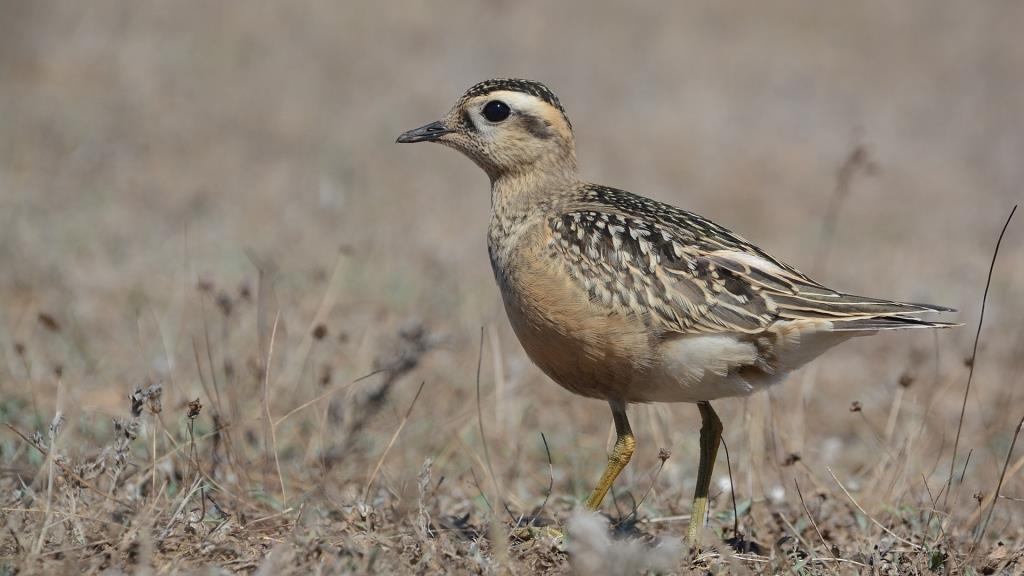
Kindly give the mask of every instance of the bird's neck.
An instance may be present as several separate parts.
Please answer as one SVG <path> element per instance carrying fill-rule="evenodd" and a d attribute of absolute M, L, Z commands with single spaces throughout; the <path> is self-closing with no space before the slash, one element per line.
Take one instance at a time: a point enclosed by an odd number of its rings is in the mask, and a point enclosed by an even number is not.
<path fill-rule="evenodd" d="M 579 182 L 574 158 L 572 162 L 562 162 L 544 166 L 533 165 L 530 170 L 502 174 L 492 179 L 492 211 L 495 215 L 524 216 L 539 208 L 548 207 L 571 194 Z"/>

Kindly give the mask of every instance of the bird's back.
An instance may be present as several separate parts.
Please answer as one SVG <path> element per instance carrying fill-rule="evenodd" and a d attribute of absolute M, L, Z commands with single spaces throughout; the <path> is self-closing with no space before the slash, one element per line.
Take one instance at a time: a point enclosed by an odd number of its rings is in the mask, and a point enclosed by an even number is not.
<path fill-rule="evenodd" d="M 592 184 L 580 184 L 573 200 L 551 215 L 550 226 L 553 231 L 553 243 L 567 272 L 595 298 L 613 308 L 649 317 L 653 327 L 684 334 L 726 332 L 759 333 L 780 320 L 829 320 L 849 329 L 934 325 L 917 319 L 911 315 L 950 309 L 943 307 L 858 296 L 828 288 L 727 229 L 699 215 L 625 191 Z"/>

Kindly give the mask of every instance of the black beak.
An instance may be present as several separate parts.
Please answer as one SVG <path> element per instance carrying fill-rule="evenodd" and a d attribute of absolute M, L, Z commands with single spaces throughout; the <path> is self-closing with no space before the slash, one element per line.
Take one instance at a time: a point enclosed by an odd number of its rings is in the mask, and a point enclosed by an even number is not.
<path fill-rule="evenodd" d="M 436 121 L 426 125 L 406 132 L 400 135 L 395 142 L 400 143 L 411 143 L 436 140 L 445 135 L 455 131 L 448 128 L 440 121 Z"/>

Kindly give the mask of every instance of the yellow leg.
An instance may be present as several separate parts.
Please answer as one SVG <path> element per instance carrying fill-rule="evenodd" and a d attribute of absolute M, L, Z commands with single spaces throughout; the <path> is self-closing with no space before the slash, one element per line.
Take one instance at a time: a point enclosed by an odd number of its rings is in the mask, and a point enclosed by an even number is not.
<path fill-rule="evenodd" d="M 631 431 L 626 414 L 625 403 L 610 400 L 617 437 L 612 453 L 609 458 L 607 466 L 598 484 L 585 503 L 587 509 L 595 511 L 599 508 L 603 499 L 611 487 L 614 481 L 630 460 L 635 448 L 635 439 Z"/>
<path fill-rule="evenodd" d="M 699 402 L 698 406 L 702 420 L 700 439 L 700 458 L 697 481 L 688 532 L 688 542 L 691 547 L 699 546 L 699 534 L 705 523 L 710 483 L 723 428 L 722 424 L 717 415 L 708 402 Z"/>

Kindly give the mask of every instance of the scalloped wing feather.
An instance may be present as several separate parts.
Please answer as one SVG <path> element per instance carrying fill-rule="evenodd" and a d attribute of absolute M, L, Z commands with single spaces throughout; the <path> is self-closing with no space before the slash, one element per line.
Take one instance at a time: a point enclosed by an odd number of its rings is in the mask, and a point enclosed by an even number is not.
<path fill-rule="evenodd" d="M 864 323 L 871 318 L 903 316 L 952 309 L 937 306 L 899 302 L 851 295 L 827 288 L 726 229 L 698 215 L 617 189 L 588 185 L 581 191 L 580 202 L 549 221 L 551 247 L 562 257 L 566 272 L 586 289 L 590 298 L 618 311 L 635 314 L 665 334 L 738 332 L 752 334 L 764 331 L 776 322 L 791 320 L 821 320 L 833 322 L 837 331 L 871 331 L 881 329 L 948 326 L 923 320 Z"/>

